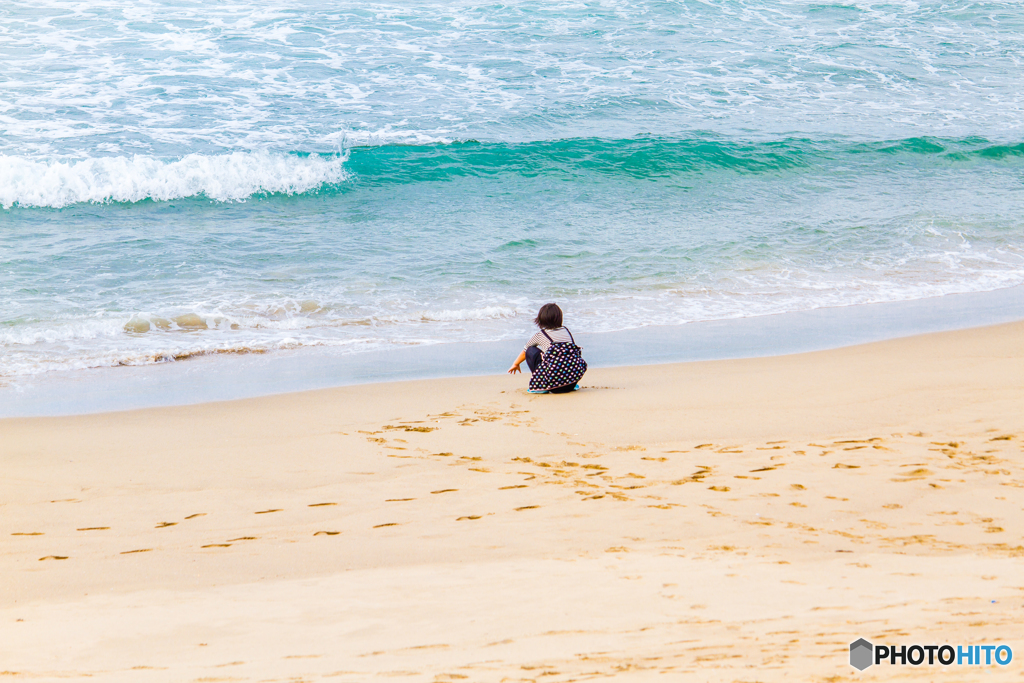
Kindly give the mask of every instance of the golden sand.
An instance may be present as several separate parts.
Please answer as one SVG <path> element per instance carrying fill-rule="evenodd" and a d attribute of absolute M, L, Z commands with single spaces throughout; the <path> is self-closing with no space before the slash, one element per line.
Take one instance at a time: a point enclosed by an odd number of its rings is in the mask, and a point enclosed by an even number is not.
<path fill-rule="evenodd" d="M 0 675 L 6 680 L 195 681 L 535 681 L 610 680 L 789 681 L 885 679 L 1020 680 L 1024 655 L 1024 497 L 1024 324 L 1019 323 L 787 357 L 590 370 L 581 392 L 558 396 L 528 395 L 525 377 L 494 376 L 352 387 L 213 404 L 84 416 L 0 421 Z M 1018 656 L 1009 667 L 885 667 L 859 673 L 848 665 L 848 644 L 861 636 L 878 643 L 1010 644 Z"/>

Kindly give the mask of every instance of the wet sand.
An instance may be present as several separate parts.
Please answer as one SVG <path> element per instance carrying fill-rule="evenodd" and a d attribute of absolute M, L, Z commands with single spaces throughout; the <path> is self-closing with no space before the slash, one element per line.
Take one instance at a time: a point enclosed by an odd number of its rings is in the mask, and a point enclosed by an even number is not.
<path fill-rule="evenodd" d="M 528 395 L 525 376 L 448 379 L 348 387 L 220 403 L 83 416 L 0 420 L 0 672 L 12 680 L 205 681 L 442 681 L 699 680 L 703 681 L 856 680 L 875 673 L 889 679 L 1020 680 L 1024 580 L 1019 569 L 1024 552 L 1024 322 L 790 356 L 590 370 L 579 393 L 557 396 Z M 860 637 L 883 644 L 1008 644 L 1021 650 L 1008 667 L 877 667 L 861 674 L 848 665 L 848 644 Z"/>

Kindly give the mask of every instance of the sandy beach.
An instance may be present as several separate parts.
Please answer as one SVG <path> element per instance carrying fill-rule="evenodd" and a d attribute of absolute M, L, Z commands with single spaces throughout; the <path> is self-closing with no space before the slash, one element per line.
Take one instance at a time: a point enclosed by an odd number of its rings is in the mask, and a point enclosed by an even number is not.
<path fill-rule="evenodd" d="M 212 404 L 83 416 L 0 420 L 0 675 L 4 680 L 197 681 L 572 681 L 576 680 L 849 681 L 864 679 L 1021 680 L 1024 653 L 1021 490 L 1024 486 L 1024 322 L 791 356 L 590 370 L 579 393 L 559 396 L 528 395 L 526 377 L 491 376 L 349 387 Z M 859 637 L 886 644 L 1007 644 L 1019 651 L 1010 666 L 877 666 L 861 674 L 848 665 L 848 645 Z"/>

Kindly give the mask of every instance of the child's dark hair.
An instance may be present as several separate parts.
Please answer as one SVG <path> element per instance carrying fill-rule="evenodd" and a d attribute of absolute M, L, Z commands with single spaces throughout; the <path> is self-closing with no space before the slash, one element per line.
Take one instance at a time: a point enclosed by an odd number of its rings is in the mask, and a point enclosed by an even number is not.
<path fill-rule="evenodd" d="M 542 306 L 537 316 L 534 321 L 537 326 L 544 329 L 554 329 L 562 327 L 563 314 L 558 305 L 554 303 L 549 303 Z"/>

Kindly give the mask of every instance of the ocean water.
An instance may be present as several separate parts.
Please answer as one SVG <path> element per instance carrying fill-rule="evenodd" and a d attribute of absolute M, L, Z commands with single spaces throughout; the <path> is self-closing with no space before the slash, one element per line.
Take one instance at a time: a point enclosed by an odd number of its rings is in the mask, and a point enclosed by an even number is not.
<path fill-rule="evenodd" d="M 168 363 L 200 355 L 293 352 L 352 354 L 404 346 L 517 339 L 528 334 L 538 305 L 557 300 L 574 331 L 607 332 L 996 290 L 1024 285 L 1024 13 L 1017 2 L 606 2 L 409 3 L 285 2 L 270 10 L 260 3 L 13 1 L 0 7 L 0 383 L 81 369 Z"/>

